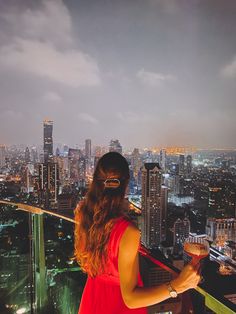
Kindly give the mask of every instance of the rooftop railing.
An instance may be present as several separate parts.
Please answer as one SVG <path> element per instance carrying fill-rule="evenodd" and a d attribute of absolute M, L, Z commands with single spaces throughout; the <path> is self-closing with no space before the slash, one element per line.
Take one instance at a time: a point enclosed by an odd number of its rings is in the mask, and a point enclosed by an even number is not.
<path fill-rule="evenodd" d="M 86 280 L 86 276 L 72 259 L 73 251 L 73 234 L 75 221 L 69 217 L 26 204 L 15 203 L 0 199 L 0 309 L 0 314 L 14 313 L 19 314 L 30 313 L 51 314 L 55 313 L 64 314 L 76 314 Z M 231 314 L 236 313 L 236 304 L 230 301 L 236 298 L 236 283 L 234 292 L 229 299 L 216 292 L 210 281 L 198 286 L 196 290 L 180 297 L 175 300 L 171 299 L 149 308 L 149 313 L 197 313 L 201 314 L 208 313 Z M 142 245 L 140 249 L 141 268 L 144 284 L 149 285 L 166 281 L 177 275 L 179 271 L 170 264 L 158 258 Z"/>

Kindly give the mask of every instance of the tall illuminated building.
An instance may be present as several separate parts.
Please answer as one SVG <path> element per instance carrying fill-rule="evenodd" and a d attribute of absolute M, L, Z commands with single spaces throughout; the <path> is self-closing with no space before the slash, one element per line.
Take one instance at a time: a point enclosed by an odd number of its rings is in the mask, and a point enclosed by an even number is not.
<path fill-rule="evenodd" d="M 109 150 L 111 152 L 117 152 L 121 154 L 122 154 L 122 147 L 119 141 L 120 140 L 112 140 L 110 141 Z"/>
<path fill-rule="evenodd" d="M 25 152 L 25 162 L 28 163 L 31 161 L 30 155 L 30 151 L 28 147 L 26 147 Z"/>
<path fill-rule="evenodd" d="M 69 148 L 68 155 L 68 163 L 69 173 L 69 177 L 72 183 L 77 183 L 79 179 L 79 158 L 80 158 L 82 154 L 80 150 L 78 149 Z"/>
<path fill-rule="evenodd" d="M 212 185 L 208 187 L 208 206 L 209 216 L 217 218 L 223 217 L 224 213 L 223 198 L 223 194 L 222 187 L 217 187 Z"/>
<path fill-rule="evenodd" d="M 46 163 L 52 159 L 53 155 L 53 139 L 52 135 L 53 129 L 53 121 L 49 120 L 44 120 L 43 124 L 44 132 L 44 148 L 43 146 L 44 152 L 44 162 Z"/>
<path fill-rule="evenodd" d="M 187 175 L 191 174 L 192 172 L 192 156 L 191 155 L 187 155 L 186 160 L 186 171 Z"/>
<path fill-rule="evenodd" d="M 162 236 L 161 200 L 162 172 L 158 163 L 145 163 L 142 169 L 142 199 L 141 206 L 142 210 L 141 229 L 141 238 L 143 243 L 148 247 L 157 247 L 160 243 L 162 239 L 161 234 Z"/>
<path fill-rule="evenodd" d="M 85 156 L 87 160 L 90 160 L 91 156 L 91 139 L 86 139 L 85 142 Z"/>
<path fill-rule="evenodd" d="M 41 205 L 44 205 L 45 208 L 49 208 L 54 207 L 57 202 L 57 199 L 59 191 L 59 168 L 57 163 L 49 162 L 47 163 L 43 163 L 39 164 L 38 173 L 39 178 L 38 182 L 39 186 L 39 197 Z"/>
<path fill-rule="evenodd" d="M 160 166 L 163 172 L 167 171 L 166 170 L 166 151 L 165 149 L 161 149 L 160 152 Z"/>
<path fill-rule="evenodd" d="M 161 188 L 161 241 L 165 241 L 166 240 L 167 226 L 167 218 L 168 200 L 168 187 L 164 185 L 162 185 Z"/>
<path fill-rule="evenodd" d="M 189 219 L 185 217 L 182 221 L 179 217 L 175 222 L 173 227 L 174 235 L 173 244 L 174 248 L 178 250 L 178 251 L 182 251 L 185 239 L 189 237 L 190 229 L 190 223 Z"/>
<path fill-rule="evenodd" d="M 57 158 L 58 157 L 60 156 L 60 150 L 57 146 L 55 154 Z"/>
<path fill-rule="evenodd" d="M 228 218 L 220 219 L 212 218 L 208 218 L 207 220 L 206 229 L 206 233 L 210 241 L 213 241 L 214 245 L 218 246 L 219 247 L 224 247 L 227 241 L 234 241 L 235 243 L 236 233 L 236 219 L 234 218 Z"/>
<path fill-rule="evenodd" d="M 6 149 L 5 145 L 0 145 L 0 168 L 5 166 L 6 151 Z"/>
<path fill-rule="evenodd" d="M 32 161 L 33 163 L 34 164 L 38 162 L 38 153 L 36 147 L 33 147 L 31 150 Z"/>
<path fill-rule="evenodd" d="M 86 185 L 86 159 L 82 156 L 81 156 L 78 161 L 78 172 L 79 176 L 78 177 L 78 181 L 79 187 L 85 187 Z"/>
<path fill-rule="evenodd" d="M 140 183 L 138 181 L 140 169 L 141 169 L 142 163 L 141 157 L 139 151 L 139 149 L 138 148 L 134 148 L 134 149 L 131 156 L 131 167 L 133 171 L 133 175 L 136 182 L 136 183 Z"/>
<path fill-rule="evenodd" d="M 181 154 L 180 156 L 179 154 L 179 175 L 184 175 L 185 169 L 185 156 Z"/>

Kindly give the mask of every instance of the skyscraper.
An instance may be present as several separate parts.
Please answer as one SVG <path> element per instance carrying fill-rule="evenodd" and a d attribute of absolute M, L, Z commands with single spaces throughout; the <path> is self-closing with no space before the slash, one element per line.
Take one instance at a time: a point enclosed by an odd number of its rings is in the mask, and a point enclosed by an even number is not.
<path fill-rule="evenodd" d="M 44 130 L 44 162 L 46 163 L 52 159 L 53 155 L 53 140 L 52 136 L 53 128 L 53 121 L 49 120 L 44 120 L 43 124 Z"/>
<path fill-rule="evenodd" d="M 79 170 L 78 175 L 79 173 L 78 181 L 79 187 L 85 187 L 86 185 L 86 159 L 82 156 L 81 156 L 78 161 L 78 172 Z"/>
<path fill-rule="evenodd" d="M 161 240 L 161 227 L 162 223 L 161 216 L 161 194 L 162 178 L 162 174 L 158 163 L 145 163 L 142 169 L 142 213 L 141 230 L 142 242 L 148 247 L 156 247 L 160 244 Z"/>
<path fill-rule="evenodd" d="M 165 149 L 161 149 L 160 152 L 160 166 L 163 172 L 167 171 L 166 170 L 166 151 Z"/>
<path fill-rule="evenodd" d="M 85 142 L 85 156 L 87 160 L 90 160 L 91 156 L 91 139 L 86 139 Z"/>
<path fill-rule="evenodd" d="M 57 146 L 56 150 L 56 154 L 55 152 L 56 157 L 59 157 L 60 155 L 60 150 Z"/>
<path fill-rule="evenodd" d="M 122 154 L 122 147 L 119 141 L 120 140 L 112 140 L 110 141 L 109 150 L 111 152 L 117 152 L 121 154 Z"/>
<path fill-rule="evenodd" d="M 185 167 L 185 156 L 181 154 L 180 156 L 179 154 L 179 175 L 184 175 Z"/>
<path fill-rule="evenodd" d="M 180 250 L 180 252 L 183 248 L 183 246 L 185 239 L 189 237 L 190 229 L 190 223 L 189 219 L 185 217 L 182 221 L 179 217 L 176 221 L 175 221 L 173 229 L 174 229 L 174 242 L 173 244 L 176 250 Z"/>
<path fill-rule="evenodd" d="M 0 168 L 5 166 L 6 151 L 6 149 L 5 145 L 0 145 Z"/>
<path fill-rule="evenodd" d="M 133 152 L 131 156 L 131 167 L 133 171 L 133 175 L 135 180 L 137 184 L 139 184 L 138 180 L 139 176 L 139 174 L 142 164 L 141 156 L 140 155 L 139 150 L 138 148 L 134 148 Z"/>
<path fill-rule="evenodd" d="M 79 179 L 79 160 L 82 155 L 82 154 L 81 150 L 77 149 L 69 148 L 68 155 L 68 160 L 69 174 L 69 178 L 70 178 L 72 183 L 78 183 Z"/>
<path fill-rule="evenodd" d="M 191 174 L 192 172 L 192 156 L 191 155 L 187 155 L 186 160 L 187 164 L 186 165 L 186 171 L 187 175 Z"/>
<path fill-rule="evenodd" d="M 25 152 L 25 162 L 28 163 L 30 162 L 30 151 L 28 147 L 26 147 Z"/>
<path fill-rule="evenodd" d="M 39 178 L 39 187 L 40 203 L 46 208 L 54 207 L 54 206 L 57 202 L 57 198 L 59 190 L 59 168 L 57 164 L 58 163 L 56 163 L 50 162 L 46 163 L 39 164 L 39 170 L 38 168 Z"/>
<path fill-rule="evenodd" d="M 167 226 L 166 221 L 167 223 L 167 217 L 168 199 L 168 187 L 164 185 L 162 185 L 161 188 L 161 241 L 165 241 L 166 240 Z"/>
<path fill-rule="evenodd" d="M 36 147 L 33 147 L 31 150 L 32 161 L 33 163 L 34 164 L 38 162 L 38 153 Z"/>
<path fill-rule="evenodd" d="M 223 196 L 223 192 L 222 188 L 223 187 L 212 185 L 208 187 L 209 192 L 208 193 L 208 215 L 211 217 L 219 218 L 224 216 Z"/>

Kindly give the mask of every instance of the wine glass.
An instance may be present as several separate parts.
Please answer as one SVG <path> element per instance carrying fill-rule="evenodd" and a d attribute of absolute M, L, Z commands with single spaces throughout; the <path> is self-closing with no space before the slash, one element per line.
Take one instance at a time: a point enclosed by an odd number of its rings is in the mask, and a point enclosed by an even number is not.
<path fill-rule="evenodd" d="M 185 253 L 191 257 L 192 257 L 191 264 L 195 265 L 201 261 L 204 258 L 209 255 L 210 249 L 208 241 L 201 238 L 191 237 L 189 237 L 185 240 L 184 245 L 184 249 Z"/>

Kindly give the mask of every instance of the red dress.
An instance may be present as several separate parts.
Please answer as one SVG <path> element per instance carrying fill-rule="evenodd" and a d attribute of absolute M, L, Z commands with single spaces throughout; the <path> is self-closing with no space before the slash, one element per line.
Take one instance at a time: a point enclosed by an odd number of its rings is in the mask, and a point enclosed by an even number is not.
<path fill-rule="evenodd" d="M 129 309 L 125 304 L 122 297 L 121 293 L 119 276 L 118 269 L 118 255 L 119 243 L 122 236 L 129 224 L 132 224 L 124 217 L 118 217 L 116 221 L 111 232 L 108 244 L 108 259 L 106 272 L 93 278 L 88 276 L 81 300 L 78 314 L 127 314 L 131 313 L 138 314 L 147 314 L 147 308 L 145 307 L 140 308 L 136 309 Z M 143 287 L 143 282 L 139 273 L 138 280 L 138 286 Z"/>

